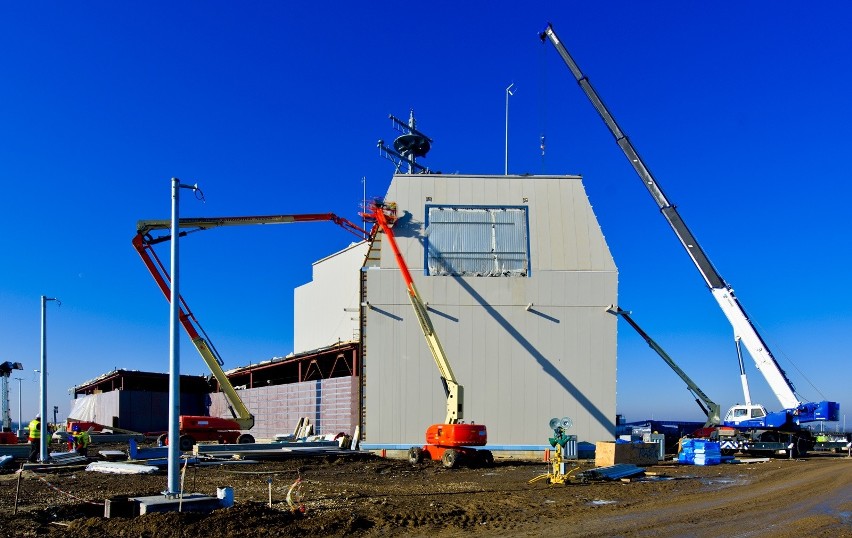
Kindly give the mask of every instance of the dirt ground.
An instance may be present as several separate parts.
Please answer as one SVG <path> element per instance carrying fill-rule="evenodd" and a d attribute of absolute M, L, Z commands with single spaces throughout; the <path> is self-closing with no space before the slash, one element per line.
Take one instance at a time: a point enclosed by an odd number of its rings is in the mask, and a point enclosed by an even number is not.
<path fill-rule="evenodd" d="M 157 495 L 168 486 L 165 472 L 154 475 L 112 475 L 84 471 L 82 467 L 47 473 L 24 472 L 19 483 L 16 471 L 0 475 L 0 536 L 242 537 L 297 536 L 456 536 L 463 533 L 484 536 L 642 536 L 852 537 L 852 460 L 844 455 L 820 455 L 798 460 L 773 460 L 763 463 L 727 464 L 707 467 L 667 464 L 647 468 L 656 475 L 632 480 L 551 485 L 544 481 L 528 482 L 548 470 L 543 462 L 497 461 L 493 467 L 445 469 L 433 461 L 414 466 L 405 461 L 367 455 L 354 457 L 321 457 L 187 468 L 184 491 L 215 495 L 217 487 L 233 487 L 236 506 L 208 514 L 188 513 L 151 514 L 132 518 L 103 518 L 104 500 L 118 496 Z M 293 493 L 305 511 L 293 511 L 285 500 L 288 491 L 297 479 L 303 480 Z M 593 467 L 591 462 L 581 464 L 579 471 Z M 13 515 L 18 484 L 17 515 Z"/>

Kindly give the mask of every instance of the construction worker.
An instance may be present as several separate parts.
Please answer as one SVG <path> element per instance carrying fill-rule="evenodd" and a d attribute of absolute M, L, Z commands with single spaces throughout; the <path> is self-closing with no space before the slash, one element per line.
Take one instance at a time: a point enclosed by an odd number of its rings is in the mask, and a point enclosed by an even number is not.
<path fill-rule="evenodd" d="M 68 432 L 68 450 L 69 452 L 78 450 L 77 449 L 79 433 L 79 425 L 74 423 L 71 427 L 71 431 Z"/>
<path fill-rule="evenodd" d="M 28 430 L 28 440 L 30 444 L 30 448 L 28 460 L 29 462 L 33 463 L 37 462 L 40 452 L 41 431 L 40 414 L 37 414 L 35 418 L 29 423 Z"/>
<path fill-rule="evenodd" d="M 81 431 L 78 424 L 74 424 L 75 449 L 77 453 L 83 456 L 87 456 L 88 448 L 89 443 L 90 445 L 91 438 L 88 431 Z"/>

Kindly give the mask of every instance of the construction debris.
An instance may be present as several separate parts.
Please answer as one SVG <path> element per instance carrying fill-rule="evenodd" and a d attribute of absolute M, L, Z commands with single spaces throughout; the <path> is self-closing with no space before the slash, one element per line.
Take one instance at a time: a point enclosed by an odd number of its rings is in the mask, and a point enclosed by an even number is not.
<path fill-rule="evenodd" d="M 134 463 L 118 462 L 98 461 L 90 463 L 86 468 L 85 471 L 113 474 L 154 474 L 160 471 L 158 467 L 151 465 L 146 465 Z"/>
<path fill-rule="evenodd" d="M 646 472 L 643 468 L 632 464 L 617 464 L 612 466 L 590 469 L 577 474 L 577 478 L 583 480 L 618 480 L 624 478 L 628 478 L 642 475 Z"/>

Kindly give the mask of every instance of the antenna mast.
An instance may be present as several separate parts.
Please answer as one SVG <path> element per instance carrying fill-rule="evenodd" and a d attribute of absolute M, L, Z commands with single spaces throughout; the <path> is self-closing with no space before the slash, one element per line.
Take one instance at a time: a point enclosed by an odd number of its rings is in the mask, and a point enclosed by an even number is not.
<path fill-rule="evenodd" d="M 429 169 L 416 162 L 416 158 L 425 157 L 431 148 L 432 140 L 424 134 L 417 130 L 413 110 L 411 110 L 408 122 L 406 123 L 392 115 L 388 115 L 395 129 L 403 133 L 394 140 L 392 149 L 386 146 L 383 140 L 379 140 L 377 145 L 380 150 L 380 155 L 394 163 L 396 172 L 400 171 L 403 163 L 407 164 L 407 173 L 430 173 Z"/>

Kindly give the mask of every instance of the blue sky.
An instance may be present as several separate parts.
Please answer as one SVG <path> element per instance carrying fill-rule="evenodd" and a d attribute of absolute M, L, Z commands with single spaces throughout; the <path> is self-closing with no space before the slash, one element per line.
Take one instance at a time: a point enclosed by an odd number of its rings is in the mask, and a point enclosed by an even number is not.
<path fill-rule="evenodd" d="M 6 227 L 0 238 L 0 359 L 24 362 L 24 415 L 29 418 L 37 407 L 40 295 L 59 297 L 48 311 L 49 405 L 68 413 L 68 388 L 115 368 L 168 371 L 168 307 L 130 244 L 137 219 L 169 218 L 171 176 L 202 186 L 206 203 L 183 196 L 181 216 L 332 212 L 356 221 L 365 177 L 368 197 L 385 193 L 393 167 L 377 155 L 376 139 L 393 139 L 388 113 L 404 118 L 413 107 L 421 129 L 435 140 L 425 164 L 447 173 L 503 174 L 506 86 L 517 86 L 510 105 L 510 173 L 580 174 L 619 269 L 620 303 L 723 408 L 742 400 L 730 327 L 662 216 L 552 47 L 536 37 L 549 20 L 630 137 L 710 257 L 737 294 L 804 399 L 841 401 L 841 417 L 852 408 L 850 360 L 852 309 L 848 285 L 850 179 L 846 128 L 850 124 L 852 7 L 845 3 L 721 2 L 710 5 L 678 2 L 433 2 L 409 13 L 397 1 L 310 6 L 275 3 L 49 3 L 0 5 L 0 106 L 3 112 L 0 133 L 0 211 Z M 348 244 L 351 236 L 331 224 L 318 224 L 207 231 L 181 243 L 181 290 L 231 368 L 292 351 L 293 288 L 309 281 L 312 262 Z M 700 414 L 680 381 L 626 324 L 619 326 L 618 411 L 631 420 L 647 418 L 698 419 Z M 748 364 L 754 400 L 778 408 L 762 377 Z M 181 361 L 184 373 L 208 373 L 186 339 Z M 12 383 L 12 418 L 17 419 L 17 382 Z M 548 140 L 544 159 L 538 147 L 541 134 Z"/>

